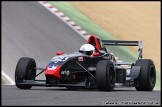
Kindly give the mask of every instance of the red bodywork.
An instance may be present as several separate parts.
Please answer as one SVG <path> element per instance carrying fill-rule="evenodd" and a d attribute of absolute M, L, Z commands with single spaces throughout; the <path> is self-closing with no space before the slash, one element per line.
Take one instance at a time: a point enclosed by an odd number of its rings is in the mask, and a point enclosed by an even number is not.
<path fill-rule="evenodd" d="M 63 52 L 56 52 L 56 55 L 63 55 L 65 53 Z"/>
<path fill-rule="evenodd" d="M 91 44 L 98 50 L 101 50 L 101 48 L 98 38 L 95 36 L 93 35 L 88 38 L 88 42 L 86 43 Z"/>
<path fill-rule="evenodd" d="M 56 77 L 62 79 L 60 75 L 60 70 L 61 66 L 62 65 L 58 66 L 53 70 L 48 69 L 49 66 L 46 67 L 45 75 L 46 77 L 51 76 Z"/>

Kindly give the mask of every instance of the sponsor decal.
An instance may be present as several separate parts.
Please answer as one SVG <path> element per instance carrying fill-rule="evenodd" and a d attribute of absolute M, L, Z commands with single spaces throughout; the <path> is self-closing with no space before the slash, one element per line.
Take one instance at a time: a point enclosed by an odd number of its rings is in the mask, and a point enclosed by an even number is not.
<path fill-rule="evenodd" d="M 83 57 L 78 57 L 78 61 L 83 61 Z"/>
<path fill-rule="evenodd" d="M 55 62 L 53 63 L 56 63 L 60 61 L 65 61 L 69 58 L 67 57 L 61 56 L 59 57 L 55 57 L 51 60 Z"/>

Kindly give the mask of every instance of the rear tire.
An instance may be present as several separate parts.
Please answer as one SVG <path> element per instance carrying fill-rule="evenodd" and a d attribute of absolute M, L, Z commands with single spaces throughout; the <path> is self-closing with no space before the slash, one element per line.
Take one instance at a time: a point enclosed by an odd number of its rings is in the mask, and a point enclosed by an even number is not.
<path fill-rule="evenodd" d="M 99 61 L 96 68 L 96 77 L 97 87 L 100 89 L 98 90 L 105 91 L 112 91 L 114 90 L 115 82 L 115 72 L 113 63 L 109 60 L 101 60 L 103 61 Z"/>
<path fill-rule="evenodd" d="M 155 66 L 152 60 L 148 59 L 140 59 L 136 61 L 135 66 L 141 66 L 141 70 L 139 75 L 137 79 L 135 79 L 135 87 L 137 91 L 152 91 L 154 88 L 156 81 L 156 71 Z"/>
<path fill-rule="evenodd" d="M 28 85 L 20 84 L 18 83 L 21 83 L 26 80 L 35 80 L 36 73 L 36 69 L 33 68 L 36 68 L 36 64 L 34 59 L 26 57 L 22 57 L 18 62 L 16 67 L 15 74 L 15 82 L 17 87 L 21 89 L 29 89 L 33 86 L 32 85 Z"/>

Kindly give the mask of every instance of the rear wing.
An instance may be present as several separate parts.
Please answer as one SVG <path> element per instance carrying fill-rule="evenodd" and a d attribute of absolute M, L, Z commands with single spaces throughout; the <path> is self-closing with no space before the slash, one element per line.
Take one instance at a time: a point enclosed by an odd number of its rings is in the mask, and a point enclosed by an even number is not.
<path fill-rule="evenodd" d="M 116 40 L 100 40 L 102 41 L 104 45 L 108 45 L 121 46 L 138 46 L 138 59 L 142 59 L 142 41 L 141 40 L 137 41 L 130 41 Z"/>

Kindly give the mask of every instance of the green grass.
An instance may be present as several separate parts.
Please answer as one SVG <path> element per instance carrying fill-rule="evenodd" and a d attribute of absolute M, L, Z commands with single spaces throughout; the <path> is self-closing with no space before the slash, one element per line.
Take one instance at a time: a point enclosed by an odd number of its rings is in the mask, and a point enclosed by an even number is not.
<path fill-rule="evenodd" d="M 156 73 L 156 85 L 155 86 L 156 90 L 161 90 L 161 74 L 158 70 Z"/>
<path fill-rule="evenodd" d="M 92 34 L 97 35 L 100 39 L 104 39 L 115 40 L 116 38 L 112 35 L 104 30 L 104 29 L 99 26 L 93 22 L 86 16 L 83 14 L 78 10 L 72 6 L 67 2 L 54 1 L 56 2 L 51 1 L 50 3 L 60 10 L 67 16 L 72 20 L 75 22 L 90 34 Z M 135 62 L 137 59 L 137 51 L 136 53 L 128 48 L 129 47 L 115 47 L 109 46 L 108 48 L 113 54 L 114 52 L 114 55 L 119 57 L 120 58 L 124 61 L 126 61 Z M 158 71 L 161 71 L 157 69 L 158 73 L 157 71 L 156 88 L 158 90 L 160 90 L 160 72 Z"/>

